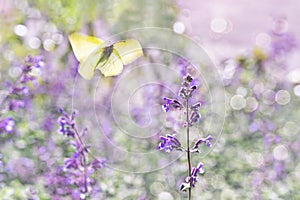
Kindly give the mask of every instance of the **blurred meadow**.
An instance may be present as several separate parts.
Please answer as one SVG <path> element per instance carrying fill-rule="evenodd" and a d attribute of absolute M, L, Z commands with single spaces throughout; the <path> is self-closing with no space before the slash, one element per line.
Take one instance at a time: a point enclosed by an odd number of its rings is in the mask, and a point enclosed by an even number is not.
<path fill-rule="evenodd" d="M 255 2 L 247 0 L 236 2 L 229 0 L 218 1 L 126 0 L 89 0 L 85 1 L 69 0 L 0 0 L 0 196 L 1 200 L 75 199 L 152 200 L 167 200 L 188 199 L 187 192 L 179 191 L 180 185 L 184 180 L 188 166 L 185 152 L 175 151 L 168 153 L 158 150 L 161 135 L 177 133 L 177 138 L 185 142 L 184 111 L 163 113 L 164 97 L 176 98 L 184 75 L 191 74 L 199 86 L 195 91 L 193 103 L 201 101 L 201 119 L 191 129 L 191 141 L 196 141 L 198 137 L 213 136 L 212 148 L 201 147 L 199 154 L 193 154 L 192 164 L 196 165 L 200 160 L 204 165 L 205 173 L 198 177 L 198 182 L 192 190 L 192 199 L 219 199 L 223 200 L 240 199 L 272 199 L 276 200 L 291 199 L 300 199 L 300 139 L 299 132 L 300 102 L 299 11 L 300 4 L 297 0 Z M 85 80 L 77 73 L 78 65 L 67 36 L 74 32 L 80 32 L 113 42 L 130 38 L 140 41 L 145 55 L 125 67 L 121 75 L 113 77 L 104 77 L 98 70 L 92 80 Z M 84 154 L 88 159 L 83 167 L 74 163 L 78 155 L 74 152 L 83 146 L 91 153 Z M 76 111 L 75 122 L 72 113 Z M 84 174 L 85 182 L 80 178 Z"/>

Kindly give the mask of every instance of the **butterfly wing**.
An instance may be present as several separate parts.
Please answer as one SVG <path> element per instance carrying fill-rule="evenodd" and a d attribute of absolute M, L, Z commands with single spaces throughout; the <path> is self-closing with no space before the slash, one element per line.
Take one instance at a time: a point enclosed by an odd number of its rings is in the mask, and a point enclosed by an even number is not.
<path fill-rule="evenodd" d="M 143 51 L 140 43 L 139 42 L 139 41 L 133 39 L 129 39 L 127 40 L 119 41 L 113 44 L 114 48 L 118 53 L 120 57 L 123 64 L 126 65 L 132 62 L 143 55 Z"/>
<path fill-rule="evenodd" d="M 107 60 L 108 59 L 102 59 L 104 50 L 104 45 L 100 45 L 91 53 L 88 56 L 82 63 L 80 63 L 78 70 L 79 74 L 84 78 L 89 80 L 92 79 L 92 78 L 97 67 L 99 67 L 103 65 Z M 98 61 L 103 60 L 100 62 Z"/>
<path fill-rule="evenodd" d="M 110 76 L 114 76 L 118 75 L 122 72 L 123 68 L 123 64 L 119 54 L 118 53 L 114 48 L 113 50 L 109 56 L 107 60 L 102 63 L 100 63 L 97 67 L 105 77 Z"/>
<path fill-rule="evenodd" d="M 85 35 L 78 33 L 74 33 L 70 35 L 69 36 L 69 40 L 71 44 L 74 54 L 78 61 L 81 62 L 85 61 L 90 54 L 100 45 L 104 43 L 103 42 L 101 39 L 90 36 Z"/>

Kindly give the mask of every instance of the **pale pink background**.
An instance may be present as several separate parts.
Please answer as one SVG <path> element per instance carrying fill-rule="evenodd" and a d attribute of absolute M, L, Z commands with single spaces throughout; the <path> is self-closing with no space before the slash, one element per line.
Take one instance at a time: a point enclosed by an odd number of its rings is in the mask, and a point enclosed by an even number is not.
<path fill-rule="evenodd" d="M 272 29 L 274 18 L 283 18 L 287 20 L 288 24 L 288 31 L 295 35 L 299 41 L 300 29 L 300 1 L 296 0 L 224 0 L 179 0 L 178 3 L 182 10 L 178 20 L 182 21 L 186 26 L 186 34 L 196 39 L 201 44 L 207 47 L 208 51 L 212 51 L 217 57 L 232 56 L 254 46 L 256 41 L 257 34 L 265 32 L 266 33 Z M 211 21 L 215 18 L 223 18 L 231 22 L 232 30 L 227 33 L 215 33 L 211 30 L 210 25 Z"/>

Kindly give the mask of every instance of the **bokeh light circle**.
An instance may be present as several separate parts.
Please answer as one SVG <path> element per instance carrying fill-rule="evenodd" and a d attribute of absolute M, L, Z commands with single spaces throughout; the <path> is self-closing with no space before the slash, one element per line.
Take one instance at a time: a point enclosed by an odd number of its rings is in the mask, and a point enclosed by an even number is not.
<path fill-rule="evenodd" d="M 276 102 L 281 105 L 285 105 L 289 103 L 291 99 L 290 93 L 286 90 L 280 90 L 276 93 L 275 100 Z"/>
<path fill-rule="evenodd" d="M 289 155 L 289 152 L 287 148 L 283 145 L 280 145 L 276 146 L 273 150 L 273 155 L 276 160 L 282 161 L 288 159 Z"/>
<path fill-rule="evenodd" d="M 244 108 L 246 106 L 246 102 L 245 98 L 241 95 L 235 95 L 231 98 L 230 102 L 230 106 L 235 110 L 240 110 Z"/>

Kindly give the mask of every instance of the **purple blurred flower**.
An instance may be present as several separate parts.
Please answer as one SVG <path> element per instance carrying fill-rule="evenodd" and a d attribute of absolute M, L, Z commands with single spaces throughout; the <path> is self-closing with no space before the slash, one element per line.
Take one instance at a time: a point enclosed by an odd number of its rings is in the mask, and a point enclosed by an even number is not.
<path fill-rule="evenodd" d="M 14 94 L 16 94 L 20 96 L 23 95 L 28 96 L 29 94 L 29 90 L 27 86 L 24 86 L 24 84 L 20 84 L 19 86 L 17 85 L 12 86 L 11 90 L 10 88 L 11 92 L 9 93 Z M 21 80 L 23 76 L 21 76 L 20 79 L 21 83 L 23 81 Z"/>
<path fill-rule="evenodd" d="M 171 134 L 173 135 L 168 134 L 165 136 L 160 136 L 160 140 L 163 140 L 159 143 L 158 148 L 159 150 L 163 150 L 168 153 L 172 151 L 173 149 L 174 148 L 179 150 L 181 148 L 181 144 L 179 140 L 176 138 L 176 134 Z"/>
<path fill-rule="evenodd" d="M 91 166 L 95 169 L 100 169 L 105 167 L 107 161 L 105 160 L 107 159 L 96 159 L 96 158 L 91 162 Z"/>
<path fill-rule="evenodd" d="M 50 192 L 51 198 L 54 199 L 60 199 L 64 196 L 69 195 L 72 193 L 71 182 L 69 177 L 65 175 L 64 170 L 63 172 L 63 167 L 59 166 L 57 166 L 55 172 L 49 173 L 46 174 L 46 181 L 45 185 L 46 187 Z"/>
<path fill-rule="evenodd" d="M 179 71 L 182 76 L 186 74 L 187 68 L 190 63 L 185 59 L 181 58 L 180 58 L 178 60 L 178 65 Z"/>
<path fill-rule="evenodd" d="M 8 105 L 8 109 L 12 111 L 16 111 L 20 108 L 23 108 L 25 106 L 25 102 L 22 100 L 17 100 L 13 99 L 9 101 Z"/>
<path fill-rule="evenodd" d="M 25 64 L 22 69 L 22 74 L 20 78 L 20 82 L 23 83 L 23 84 L 28 82 L 31 81 L 36 88 L 38 87 L 37 76 L 41 75 L 40 74 L 40 68 L 41 68 L 45 65 L 43 59 L 44 61 L 44 57 L 40 55 L 41 56 L 32 56 L 30 55 L 25 58 Z"/>
<path fill-rule="evenodd" d="M 56 120 L 51 117 L 53 116 L 47 116 L 43 121 L 42 126 L 43 130 L 48 131 L 52 131 L 52 128 L 56 121 Z"/>
<path fill-rule="evenodd" d="M 258 131 L 260 127 L 259 123 L 255 122 L 252 122 L 249 126 L 249 132 L 251 132 L 252 133 L 257 131 L 257 129 Z"/>
<path fill-rule="evenodd" d="M 40 68 L 44 66 L 45 65 L 44 60 L 44 56 L 40 55 L 36 56 L 28 55 L 30 56 L 27 56 L 25 60 L 27 65 L 30 66 L 34 67 L 35 68 Z"/>
<path fill-rule="evenodd" d="M 23 157 L 15 156 L 15 157 L 9 160 L 10 161 L 6 163 L 5 172 L 10 175 L 9 176 L 13 177 L 17 177 L 20 181 L 25 181 L 29 182 L 31 178 L 36 172 L 36 168 L 33 158 Z"/>
<path fill-rule="evenodd" d="M 36 77 L 33 76 L 28 74 L 30 71 L 29 71 L 25 73 L 21 76 L 20 81 L 20 82 L 24 84 L 30 82 L 30 81 L 35 82 L 36 81 Z M 18 88 L 15 88 L 15 90 L 18 90 Z M 36 84 L 33 85 L 36 86 Z"/>
<path fill-rule="evenodd" d="M 6 117 L 8 118 L 0 119 L 0 133 L 3 132 L 9 133 L 13 132 L 15 125 L 15 123 L 12 117 Z"/>
<path fill-rule="evenodd" d="M 75 152 L 71 158 L 67 158 L 64 162 L 65 168 L 72 168 L 77 169 L 80 164 L 80 160 L 79 162 L 78 158 L 80 154 L 77 152 Z"/>
<path fill-rule="evenodd" d="M 278 33 L 274 31 L 271 35 L 272 36 L 271 49 L 271 53 L 270 51 L 271 58 L 273 58 L 277 56 L 282 56 L 288 53 L 297 47 L 295 37 L 289 33 Z"/>
<path fill-rule="evenodd" d="M 31 74 L 33 68 L 39 68 L 44 65 L 42 63 L 43 57 L 41 56 L 28 56 L 25 60 L 25 64 L 22 68 L 22 72 L 21 74 L 17 79 L 14 84 L 8 83 L 7 85 L 9 93 L 3 98 L 2 102 L 0 102 L 1 108 L 1 113 L 7 113 L 5 112 L 11 111 L 15 112 L 19 109 L 25 107 L 25 101 L 26 103 L 33 97 L 29 95 L 29 90 L 26 84 L 29 81 L 33 81 L 33 85 L 35 80 L 36 82 L 37 80 L 37 75 Z M 0 131 L 9 133 L 13 132 L 15 125 L 15 120 L 11 117 L 10 117 L 2 119 L 0 117 Z"/>

